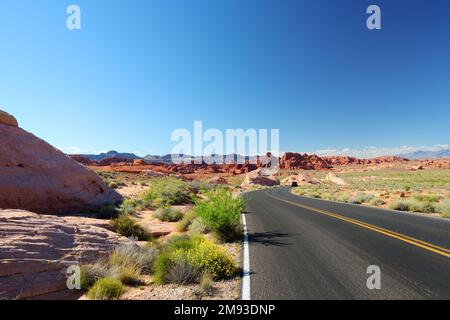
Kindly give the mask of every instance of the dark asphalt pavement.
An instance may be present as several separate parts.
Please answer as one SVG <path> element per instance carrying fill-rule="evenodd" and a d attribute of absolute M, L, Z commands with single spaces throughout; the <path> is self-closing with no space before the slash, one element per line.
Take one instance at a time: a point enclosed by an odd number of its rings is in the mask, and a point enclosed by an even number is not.
<path fill-rule="evenodd" d="M 251 300 L 268 299 L 294 300 L 299 299 L 450 299 L 450 220 L 353 205 L 337 203 L 295 196 L 289 192 L 289 188 L 278 188 L 252 192 L 245 195 L 247 202 L 246 217 L 250 242 Z M 381 290 L 369 290 L 366 285 L 368 277 L 367 268 L 372 265 L 379 266 L 381 271 Z"/>

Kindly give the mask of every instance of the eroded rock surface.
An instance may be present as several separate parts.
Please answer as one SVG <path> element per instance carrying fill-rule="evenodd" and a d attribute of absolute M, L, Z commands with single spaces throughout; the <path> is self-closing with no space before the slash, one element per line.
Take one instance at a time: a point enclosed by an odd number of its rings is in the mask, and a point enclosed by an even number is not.
<path fill-rule="evenodd" d="M 78 217 L 60 217 L 49 215 L 40 215 L 26 211 L 18 210 L 0 210 L 0 299 L 24 299 L 49 297 L 54 298 L 62 297 L 66 298 L 72 292 L 67 289 L 66 283 L 67 279 L 66 269 L 71 265 L 79 263 L 87 263 L 95 261 L 112 250 L 114 246 L 129 240 L 107 229 L 109 221 Z M 76 291 L 71 294 L 77 295 Z"/>

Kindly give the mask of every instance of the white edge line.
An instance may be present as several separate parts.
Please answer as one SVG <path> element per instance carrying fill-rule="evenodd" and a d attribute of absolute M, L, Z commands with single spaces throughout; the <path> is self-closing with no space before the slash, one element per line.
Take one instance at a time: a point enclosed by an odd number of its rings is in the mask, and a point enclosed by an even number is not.
<path fill-rule="evenodd" d="M 251 300 L 250 291 L 250 269 L 249 252 L 249 248 L 248 233 L 246 219 L 245 214 L 242 214 L 242 218 L 244 230 L 244 251 L 243 272 L 242 297 L 242 300 Z"/>

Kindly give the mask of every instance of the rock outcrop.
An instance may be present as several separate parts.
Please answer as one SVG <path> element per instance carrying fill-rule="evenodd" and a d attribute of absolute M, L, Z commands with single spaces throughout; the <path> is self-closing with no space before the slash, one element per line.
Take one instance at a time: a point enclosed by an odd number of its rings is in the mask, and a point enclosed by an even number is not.
<path fill-rule="evenodd" d="M 247 174 L 241 186 L 243 188 L 258 186 L 273 186 L 280 185 L 279 181 L 276 177 L 272 176 L 264 175 L 264 171 L 261 167 L 256 170 L 252 171 Z"/>
<path fill-rule="evenodd" d="M 295 184 L 299 186 L 302 185 L 320 184 L 320 181 L 314 178 L 311 178 L 308 174 L 304 173 L 300 173 L 296 175 L 292 175 L 286 178 L 281 181 L 281 185 L 286 186 L 291 186 Z"/>
<path fill-rule="evenodd" d="M 335 184 L 340 185 L 347 185 L 347 182 L 340 177 L 335 174 L 336 173 L 331 172 L 329 173 L 328 173 L 325 179 L 325 181 Z"/>
<path fill-rule="evenodd" d="M 6 125 L 9 126 L 18 127 L 18 123 L 15 117 L 4 111 L 0 110 L 0 124 Z"/>
<path fill-rule="evenodd" d="M 42 215 L 20 210 L 0 210 L 0 299 L 57 298 L 67 297 L 71 293 L 66 287 L 67 275 L 67 268 L 71 265 L 94 262 L 112 250 L 113 247 L 129 240 L 106 229 L 109 221 L 77 217 L 62 217 L 46 215 Z M 75 297 L 77 293 L 71 292 Z"/>
<path fill-rule="evenodd" d="M 42 214 L 72 213 L 87 210 L 95 210 L 106 204 L 116 203 L 121 200 L 121 196 L 113 190 L 107 187 L 94 172 L 70 158 L 44 141 L 36 137 L 30 133 L 20 128 L 0 123 L 0 209 L 23 209 Z"/>
<path fill-rule="evenodd" d="M 332 168 L 325 160 L 320 157 L 316 155 L 312 155 L 296 153 L 287 152 L 281 157 L 280 162 L 280 168 L 287 170 L 320 170 Z"/>

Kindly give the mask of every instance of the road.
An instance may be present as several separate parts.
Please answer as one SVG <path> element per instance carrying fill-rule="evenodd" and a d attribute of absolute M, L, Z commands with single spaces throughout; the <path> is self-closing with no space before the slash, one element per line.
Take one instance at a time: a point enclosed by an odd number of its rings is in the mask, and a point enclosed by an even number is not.
<path fill-rule="evenodd" d="M 247 199 L 246 218 L 249 236 L 250 281 L 251 300 L 279 299 L 283 300 L 318 299 L 450 299 L 450 220 L 380 209 L 300 197 L 290 193 L 288 188 L 278 188 L 252 192 L 245 195 Z M 372 275 L 367 273 L 367 267 L 377 265 L 381 272 L 381 289 L 367 289 L 367 279 Z"/>

